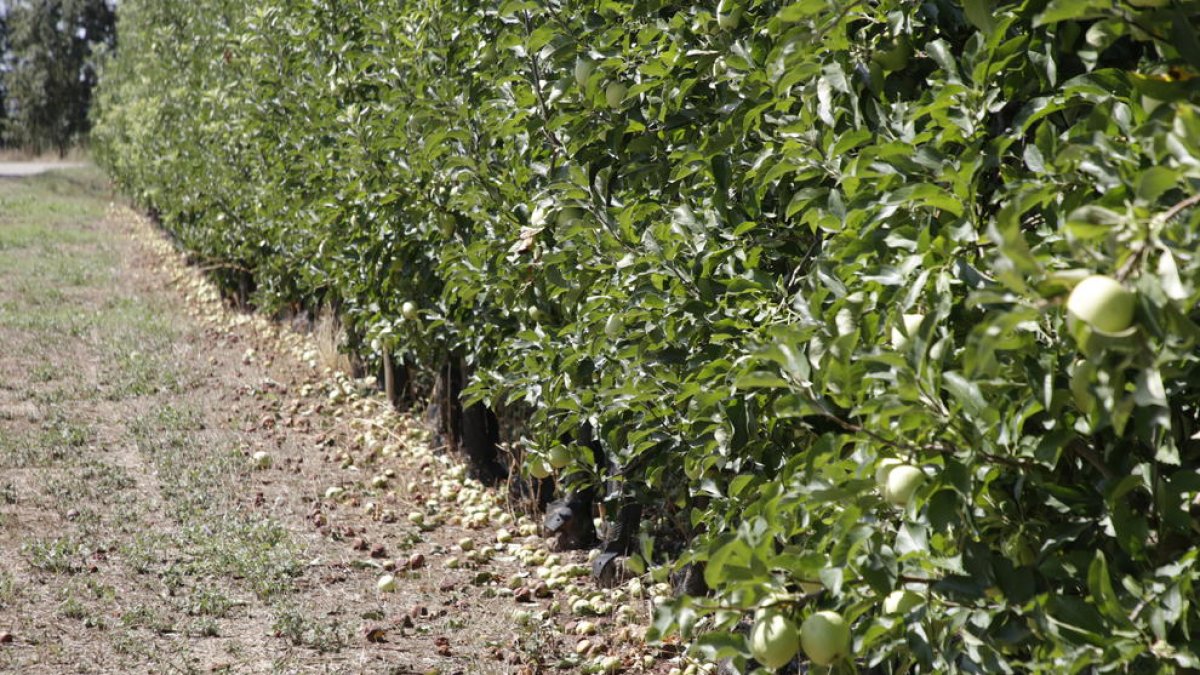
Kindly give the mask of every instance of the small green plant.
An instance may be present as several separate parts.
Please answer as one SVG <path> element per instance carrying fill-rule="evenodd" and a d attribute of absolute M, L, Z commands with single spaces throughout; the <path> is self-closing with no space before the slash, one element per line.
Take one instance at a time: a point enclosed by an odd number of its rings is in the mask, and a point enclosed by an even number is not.
<path fill-rule="evenodd" d="M 45 572 L 56 574 L 75 574 L 83 570 L 83 559 L 87 553 L 86 547 L 79 541 L 71 537 L 61 537 L 35 540 L 22 546 L 22 551 L 31 566 Z"/>
<path fill-rule="evenodd" d="M 16 582 L 10 573 L 5 571 L 0 571 L 0 607 L 5 607 L 13 605 L 19 596 L 19 588 Z"/>
<path fill-rule="evenodd" d="M 321 653 L 337 653 L 349 644 L 351 630 L 336 619 L 328 621 L 320 621 L 309 616 L 300 609 L 292 606 L 281 606 L 277 608 L 273 629 L 279 636 L 288 640 L 294 645 L 309 648 Z"/>

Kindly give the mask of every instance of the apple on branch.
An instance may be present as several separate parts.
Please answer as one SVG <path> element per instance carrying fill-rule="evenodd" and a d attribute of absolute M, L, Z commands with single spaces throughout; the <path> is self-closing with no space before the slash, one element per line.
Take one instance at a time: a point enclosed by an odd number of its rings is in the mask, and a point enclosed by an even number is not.
<path fill-rule="evenodd" d="M 849 655 L 851 638 L 849 627 L 844 618 L 837 612 L 825 610 L 816 612 L 804 621 L 800 630 L 801 644 L 805 653 L 813 663 L 826 666 Z"/>
<path fill-rule="evenodd" d="M 800 641 L 799 632 L 794 622 L 778 609 L 764 609 L 757 612 L 750 636 L 750 650 L 755 660 L 770 670 L 777 670 L 791 661 L 800 650 Z"/>
<path fill-rule="evenodd" d="M 628 92 L 628 87 L 624 84 L 620 82 L 612 82 L 606 87 L 605 94 L 606 102 L 610 108 L 617 109 L 621 108 Z"/>
<path fill-rule="evenodd" d="M 1075 286 L 1068 298 L 1066 306 L 1068 314 L 1077 320 L 1085 322 L 1095 330 L 1109 334 L 1117 334 L 1129 329 L 1133 322 L 1137 296 L 1113 278 L 1102 275 L 1091 275 Z"/>

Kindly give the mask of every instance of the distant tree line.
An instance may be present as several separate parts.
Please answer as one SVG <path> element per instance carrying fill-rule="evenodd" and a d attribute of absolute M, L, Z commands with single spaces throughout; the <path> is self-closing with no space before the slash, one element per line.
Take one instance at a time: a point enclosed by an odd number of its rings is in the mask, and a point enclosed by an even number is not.
<path fill-rule="evenodd" d="M 115 4 L 110 0 L 15 0 L 6 4 L 0 0 L 0 143 L 38 153 L 53 150 L 64 156 L 71 147 L 84 141 L 90 128 L 89 111 L 93 89 L 99 78 L 99 61 L 116 46 Z"/>

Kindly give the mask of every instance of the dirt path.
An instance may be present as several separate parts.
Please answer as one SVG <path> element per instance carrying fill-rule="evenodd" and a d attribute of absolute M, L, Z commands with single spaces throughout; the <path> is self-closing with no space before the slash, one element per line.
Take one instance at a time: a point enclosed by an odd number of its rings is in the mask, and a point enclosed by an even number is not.
<path fill-rule="evenodd" d="M 86 164 L 75 162 L 18 161 L 0 161 L 0 178 L 28 177 L 44 173 L 48 171 L 82 169 Z"/>
<path fill-rule="evenodd" d="M 666 660 L 643 662 L 633 618 L 646 610 L 637 586 L 600 593 L 576 578 L 585 571 L 586 555 L 547 553 L 534 527 L 428 447 L 423 429 L 388 410 L 366 386 L 325 367 L 333 358 L 313 340 L 254 317 L 231 313 L 146 223 L 127 209 L 112 206 L 103 178 L 86 168 L 0 184 L 0 671 L 26 673 L 201 672 L 441 673 L 578 672 L 602 667 L 627 672 L 667 672 Z M 379 591 L 378 581 L 390 572 L 396 589 Z"/>

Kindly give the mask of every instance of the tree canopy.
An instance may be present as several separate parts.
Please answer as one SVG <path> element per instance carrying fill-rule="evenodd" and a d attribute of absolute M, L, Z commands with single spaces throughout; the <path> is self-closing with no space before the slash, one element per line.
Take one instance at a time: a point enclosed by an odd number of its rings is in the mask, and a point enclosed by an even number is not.
<path fill-rule="evenodd" d="M 89 112 L 93 90 L 98 80 L 100 54 L 114 46 L 116 37 L 115 8 L 106 0 L 18 0 L 9 6 L 6 18 L 7 49 L 4 58 L 5 69 L 0 77 L 4 92 L 4 106 L 9 119 L 5 129 L 6 141 L 38 153 L 51 148 L 64 155 L 71 146 L 85 139 L 90 127 Z"/>

